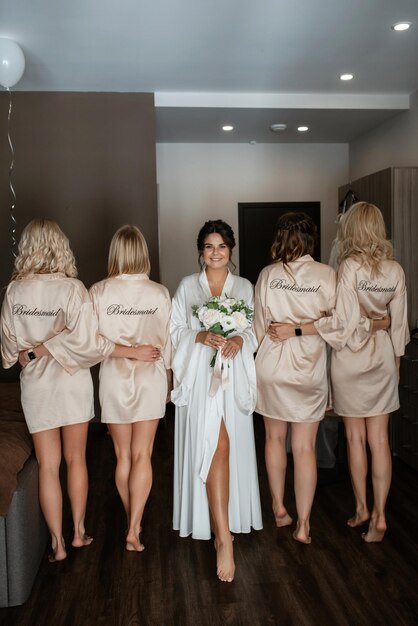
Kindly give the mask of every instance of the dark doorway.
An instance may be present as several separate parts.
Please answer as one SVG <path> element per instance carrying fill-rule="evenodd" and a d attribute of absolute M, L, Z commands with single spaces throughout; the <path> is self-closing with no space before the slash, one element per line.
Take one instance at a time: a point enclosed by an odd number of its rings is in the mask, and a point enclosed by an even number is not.
<path fill-rule="evenodd" d="M 271 263 L 270 249 L 274 239 L 277 220 L 282 215 L 288 212 L 303 212 L 311 216 L 317 227 L 318 239 L 314 254 L 314 259 L 320 261 L 320 202 L 272 202 L 270 203 L 238 203 L 239 219 L 239 253 L 240 275 L 255 283 L 262 268 Z"/>

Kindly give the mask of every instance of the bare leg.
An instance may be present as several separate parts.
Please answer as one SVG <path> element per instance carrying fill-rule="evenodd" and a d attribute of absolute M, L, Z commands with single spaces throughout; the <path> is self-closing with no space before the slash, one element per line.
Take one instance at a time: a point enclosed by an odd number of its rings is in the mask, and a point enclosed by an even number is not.
<path fill-rule="evenodd" d="M 65 459 L 67 466 L 67 488 L 71 506 L 74 528 L 74 535 L 72 543 L 73 547 L 81 547 L 89 545 L 94 540 L 85 533 L 85 518 L 88 490 L 88 475 L 85 454 L 88 430 L 88 422 L 62 427 L 63 450 Z"/>
<path fill-rule="evenodd" d="M 39 496 L 41 508 L 51 535 L 51 543 L 53 552 L 49 557 L 50 562 L 62 560 L 66 558 L 66 554 L 64 542 L 62 535 L 62 493 L 59 476 L 59 470 L 61 459 L 61 442 L 60 429 L 57 428 L 32 434 L 37 459 L 39 466 Z"/>
<path fill-rule="evenodd" d="M 311 423 L 292 423 L 292 449 L 294 461 L 294 477 L 296 504 L 298 516 L 297 527 L 293 534 L 294 539 L 300 542 L 307 544 L 311 543 L 310 530 L 310 517 L 317 480 L 317 469 L 315 451 L 315 444 L 319 422 Z"/>
<path fill-rule="evenodd" d="M 272 498 L 272 506 L 276 524 L 277 527 L 281 527 L 291 525 L 293 520 L 289 515 L 284 505 L 285 478 L 287 465 L 286 436 L 287 435 L 288 423 L 280 420 L 264 417 L 265 433 L 265 459 L 268 476 L 270 490 Z"/>
<path fill-rule="evenodd" d="M 130 551 L 141 551 L 145 548 L 139 540 L 139 535 L 141 531 L 141 524 L 144 510 L 152 485 L 152 468 L 151 459 L 154 441 L 159 421 L 157 418 L 153 420 L 140 421 L 132 424 L 132 433 L 131 450 L 132 464 L 129 479 L 130 513 L 129 527 L 126 539 L 126 549 Z"/>
<path fill-rule="evenodd" d="M 367 542 L 379 542 L 383 539 L 386 529 L 385 507 L 391 481 L 392 469 L 392 462 L 388 438 L 388 427 L 389 415 L 383 415 L 366 418 L 366 425 L 368 442 L 371 452 L 372 476 L 374 503 L 369 526 L 368 531 L 362 535 L 363 539 Z"/>
<path fill-rule="evenodd" d="M 215 547 L 217 551 L 217 574 L 220 580 L 227 582 L 232 582 L 235 571 L 235 567 L 231 534 L 229 528 L 228 513 L 229 491 L 229 440 L 223 419 L 221 421 L 218 443 L 211 465 L 207 479 L 206 486 L 210 510 L 214 524 L 215 536 Z"/>
<path fill-rule="evenodd" d="M 347 417 L 343 417 L 347 441 L 348 461 L 350 473 L 356 504 L 356 511 L 354 516 L 346 522 L 351 527 L 356 527 L 365 523 L 370 518 L 366 497 L 366 480 L 368 467 L 366 445 L 366 422 L 365 418 Z"/>
<path fill-rule="evenodd" d="M 117 462 L 115 473 L 115 480 L 116 486 L 124 507 L 127 519 L 127 525 L 129 528 L 130 510 L 129 485 L 129 479 L 131 468 L 131 450 L 132 428 L 132 424 L 108 424 L 108 428 L 111 435 L 114 446 Z"/>

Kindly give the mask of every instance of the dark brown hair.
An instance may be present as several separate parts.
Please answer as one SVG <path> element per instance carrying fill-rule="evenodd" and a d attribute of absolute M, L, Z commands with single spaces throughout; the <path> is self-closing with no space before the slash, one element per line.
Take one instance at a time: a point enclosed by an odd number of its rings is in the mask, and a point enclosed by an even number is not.
<path fill-rule="evenodd" d="M 285 265 L 307 254 L 313 254 L 317 237 L 317 230 L 313 219 L 303 212 L 289 212 L 280 217 L 277 222 L 275 239 L 271 248 L 271 254 L 273 261 L 281 262 Z"/>
<path fill-rule="evenodd" d="M 228 247 L 230 252 L 230 259 L 231 261 L 232 251 L 236 244 L 233 230 L 227 223 L 219 219 L 217 220 L 210 220 L 205 222 L 205 223 L 198 233 L 197 242 L 197 247 L 199 254 L 199 264 L 202 266 L 201 258 L 206 238 L 211 234 L 215 233 L 220 235 L 225 243 Z"/>

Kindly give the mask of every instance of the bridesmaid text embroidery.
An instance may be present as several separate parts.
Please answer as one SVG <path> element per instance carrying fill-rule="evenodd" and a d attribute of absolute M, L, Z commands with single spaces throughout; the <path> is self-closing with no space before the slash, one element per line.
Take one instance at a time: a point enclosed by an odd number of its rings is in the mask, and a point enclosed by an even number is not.
<path fill-rule="evenodd" d="M 285 279 L 279 278 L 281 279 L 273 279 L 269 284 L 270 289 L 280 289 L 302 293 L 315 293 L 319 291 L 321 285 L 315 286 L 301 286 L 294 284 L 288 283 Z"/>
<path fill-rule="evenodd" d="M 111 304 L 107 309 L 107 314 L 110 315 L 154 315 L 158 308 L 150 309 L 136 309 L 131 307 L 126 309 L 122 304 Z"/>
<path fill-rule="evenodd" d="M 380 285 L 371 283 L 370 281 L 365 280 L 361 280 L 358 284 L 358 291 L 379 292 L 379 293 L 392 292 L 392 293 L 396 291 L 397 284 L 392 287 L 384 287 Z"/>
<path fill-rule="evenodd" d="M 25 304 L 15 304 L 12 309 L 12 314 L 15 315 L 31 316 L 48 317 L 56 317 L 61 309 L 53 310 L 43 310 L 36 307 L 32 309 L 28 308 Z"/>

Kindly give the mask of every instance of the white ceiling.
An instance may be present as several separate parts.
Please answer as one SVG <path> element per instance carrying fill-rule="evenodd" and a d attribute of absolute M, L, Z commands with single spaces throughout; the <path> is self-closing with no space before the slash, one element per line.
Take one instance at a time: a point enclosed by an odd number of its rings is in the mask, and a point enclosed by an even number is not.
<path fill-rule="evenodd" d="M 0 36 L 14 39 L 23 49 L 27 61 L 24 76 L 14 89 L 40 91 L 83 91 L 156 92 L 157 141 L 288 142 L 347 142 L 409 107 L 409 95 L 418 89 L 418 0 L 0 0 Z M 401 20 L 412 21 L 412 29 L 403 33 L 395 33 L 390 25 Z M 289 128 L 282 133 L 274 134 L 267 129 L 273 122 L 285 122 Z M 355 79 L 347 84 L 338 80 L 342 72 L 354 72 Z M 235 131 L 227 135 L 219 129 L 225 121 L 235 125 Z M 309 124 L 310 130 L 301 136 L 294 128 L 301 123 Z"/>

